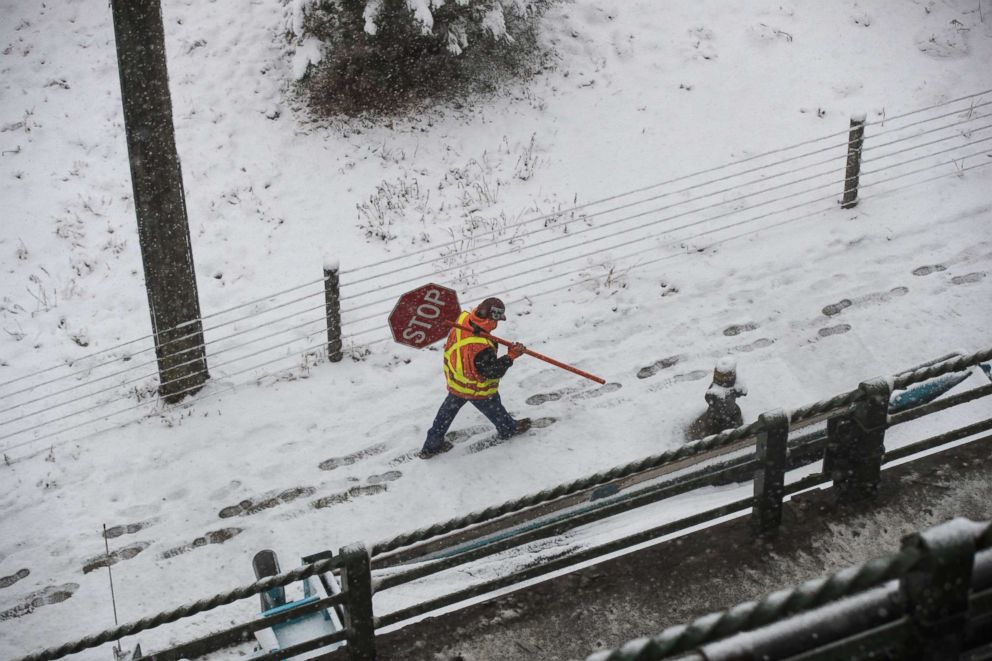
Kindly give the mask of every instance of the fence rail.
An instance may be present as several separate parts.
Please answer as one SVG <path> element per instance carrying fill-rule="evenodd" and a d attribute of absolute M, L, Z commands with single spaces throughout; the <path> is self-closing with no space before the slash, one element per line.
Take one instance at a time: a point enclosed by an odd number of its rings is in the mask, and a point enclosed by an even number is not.
<path fill-rule="evenodd" d="M 979 136 L 992 128 L 989 89 L 894 117 L 858 123 L 860 134 L 842 141 L 839 132 L 566 209 L 517 221 L 509 225 L 510 234 L 468 242 L 452 241 L 347 270 L 325 268 L 324 277 L 204 316 L 195 322 L 212 321 L 204 327 L 212 374 L 241 381 L 199 394 L 197 401 L 219 396 L 248 383 L 315 360 L 337 361 L 347 349 L 389 341 L 382 323 L 402 285 L 431 279 L 456 287 L 457 261 L 471 254 L 490 274 L 527 262 L 527 268 L 467 288 L 466 293 L 505 284 L 506 279 L 532 275 L 530 283 L 514 280 L 513 289 L 529 300 L 574 286 L 590 255 L 611 251 L 615 261 L 638 269 L 686 255 L 679 243 L 699 239 L 715 245 L 818 216 L 834 208 L 839 194 L 851 205 L 880 185 L 899 180 L 910 182 L 889 192 L 992 165 L 992 159 L 964 167 L 964 159 L 990 153 L 991 136 Z M 80 357 L 71 366 L 55 366 L 0 382 L 0 450 L 10 462 L 31 456 L 53 444 L 78 441 L 143 419 L 152 408 L 140 395 L 168 385 L 179 395 L 197 390 L 199 385 L 184 386 L 195 374 L 176 376 L 156 372 L 151 335 Z M 168 358 L 180 361 L 170 369 L 190 368 L 205 345 L 185 347 L 190 336 L 171 337 L 180 327 L 160 347 Z M 846 168 L 842 159 L 857 154 L 869 170 Z M 569 233 L 554 233 L 554 219 L 573 225 Z M 800 215 L 772 222 L 772 218 L 793 212 Z M 933 171 L 938 175 L 922 180 L 914 177 Z M 551 280 L 566 281 L 562 286 L 547 286 Z M 508 243 L 526 237 L 524 245 Z"/>
<path fill-rule="evenodd" d="M 957 519 L 924 532 L 905 537 L 901 552 L 812 581 L 789 591 L 779 591 L 757 602 L 742 603 L 724 612 L 707 615 L 686 626 L 673 627 L 654 637 L 631 641 L 619 649 L 591 654 L 586 661 L 659 661 L 677 656 L 680 661 L 712 661 L 729 658 L 803 659 L 808 661 L 859 658 L 911 658 L 932 661 L 960 658 L 964 652 L 992 642 L 992 548 L 992 523 Z"/>
<path fill-rule="evenodd" d="M 992 419 L 980 421 L 885 451 L 884 444 L 886 429 L 991 395 L 987 385 L 889 416 L 888 411 L 893 384 L 903 388 L 989 361 L 992 355 L 991 347 L 965 356 L 951 356 L 885 379 L 865 381 L 858 388 L 792 411 L 769 411 L 756 422 L 717 434 L 679 448 L 495 507 L 376 543 L 369 549 L 360 544 L 345 547 L 337 557 L 317 561 L 262 581 L 71 643 L 25 657 L 21 661 L 49 661 L 166 624 L 327 571 L 340 571 L 343 594 L 312 605 L 313 611 L 339 604 L 346 614 L 346 630 L 293 647 L 294 653 L 316 649 L 346 639 L 352 661 L 373 660 L 376 630 L 590 560 L 727 516 L 750 511 L 755 534 L 768 533 L 780 527 L 782 500 L 807 489 L 832 483 L 839 498 L 868 505 L 880 484 L 882 465 L 992 429 Z M 737 481 L 753 481 L 753 495 L 673 521 L 525 567 L 393 612 L 375 615 L 371 602 L 374 594 L 541 539 L 709 485 Z M 791 611 L 808 610 L 845 595 L 906 574 L 917 565 L 921 550 L 915 547 L 884 563 L 868 564 L 857 573 L 810 584 L 796 594 Z M 247 634 L 272 625 L 276 620 L 259 619 L 153 655 L 163 661 L 204 654 L 242 640 Z M 744 628 L 728 624 L 707 628 L 708 634 L 680 632 L 677 644 L 664 644 L 665 655 L 702 644 L 717 632 L 723 637 Z M 823 469 L 788 484 L 784 476 L 788 469 L 823 460 Z M 789 439 L 790 431 L 826 421 L 826 426 Z M 746 620 L 752 628 L 768 622 L 769 613 L 758 607 L 759 618 Z M 992 528 L 980 533 L 980 549 L 992 545 Z M 729 448 L 748 452 L 728 459 L 724 456 Z M 567 504 L 560 511 L 549 511 L 548 504 Z M 617 492 L 596 491 L 609 484 Z M 739 610 L 727 616 L 739 623 Z M 271 658 L 290 655 L 284 649 Z M 991 435 L 974 442 L 992 442 Z"/>

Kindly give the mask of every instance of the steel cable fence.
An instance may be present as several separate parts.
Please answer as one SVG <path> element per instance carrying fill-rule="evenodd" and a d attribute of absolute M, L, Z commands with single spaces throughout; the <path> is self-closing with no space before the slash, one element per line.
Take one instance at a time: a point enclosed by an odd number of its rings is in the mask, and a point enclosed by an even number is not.
<path fill-rule="evenodd" d="M 535 249 L 555 241 L 570 240 L 574 244 L 540 252 L 541 257 L 547 258 L 588 246 L 596 246 L 595 250 L 571 256 L 565 259 L 551 259 L 549 263 L 514 273 L 512 278 L 553 269 L 551 274 L 514 287 L 518 289 L 529 289 L 559 278 L 571 276 L 590 269 L 588 263 L 576 269 L 564 271 L 559 268 L 564 264 L 589 259 L 610 251 L 615 251 L 652 239 L 657 240 L 669 237 L 674 232 L 710 223 L 720 219 L 738 215 L 743 212 L 802 196 L 830 186 L 844 183 L 843 179 L 835 180 L 807 189 L 760 202 L 748 207 L 732 209 L 727 212 L 652 234 L 635 238 L 603 247 L 597 244 L 621 235 L 646 230 L 666 222 L 695 214 L 707 209 L 712 209 L 767 194 L 772 191 L 787 189 L 801 183 L 828 176 L 834 172 L 835 168 L 828 171 L 804 177 L 677 214 L 653 218 L 636 226 L 617 230 L 609 234 L 601 233 L 604 228 L 618 225 L 675 207 L 762 183 L 797 171 L 791 170 L 774 174 L 762 179 L 751 180 L 743 184 L 714 191 L 673 204 L 611 220 L 601 225 L 589 227 L 564 236 L 558 236 L 516 249 L 487 256 L 487 260 Z M 871 162 L 878 162 L 908 152 L 935 145 L 942 142 L 964 138 L 968 143 L 947 148 L 865 172 L 863 176 L 869 176 L 904 166 L 911 163 L 933 158 L 938 155 L 957 151 L 992 140 L 992 138 L 971 139 L 976 133 L 992 128 L 992 124 L 972 128 L 965 136 L 957 134 L 881 154 L 875 155 Z M 110 393 L 123 387 L 152 379 L 155 373 L 127 379 L 120 383 L 91 392 L 1 421 L 0 427 L 25 419 L 42 415 L 52 410 L 96 396 Z M 692 235 L 668 241 L 666 245 L 670 247 L 675 243 L 682 242 L 728 230 L 732 228 L 754 223 L 765 218 L 835 198 L 831 195 L 811 200 L 807 200 L 788 207 L 773 210 L 754 217 L 702 231 Z M 129 374 L 139 367 L 150 365 L 156 361 L 149 361 L 101 377 L 22 402 L 5 406 L 0 413 L 18 410 L 29 404 L 44 402 L 54 397 L 89 386 L 94 383 Z M 901 138 L 874 146 L 881 148 L 939 131 L 956 128 L 969 122 L 979 121 L 990 116 L 975 113 L 974 109 L 992 102 L 973 105 L 968 111 L 959 109 L 942 116 L 961 115 L 963 111 L 968 113 L 967 119 L 924 131 L 907 138 Z M 49 425 L 107 406 L 127 398 L 117 397 L 107 401 L 24 428 L 0 436 L 0 441 L 41 429 Z M 241 355 L 213 366 L 218 368 L 231 365 L 268 352 L 285 349 L 323 333 L 325 328 L 243 355 Z M 211 358 L 221 354 L 232 352 L 243 347 L 321 322 L 325 318 L 319 317 L 302 323 L 292 324 L 263 336 L 232 345 L 210 353 Z M 147 405 L 139 401 L 138 405 L 119 410 L 89 421 L 7 446 L 1 450 L 4 452 L 48 439 L 63 433 Z M 323 304 L 279 317 L 246 329 L 238 330 L 227 335 L 209 340 L 208 344 L 214 345 L 278 323 L 295 319 L 302 313 L 325 309 Z M 954 160 L 942 162 L 861 186 L 866 188 L 935 168 L 957 163 L 961 160 L 986 154 L 982 151 L 959 155 Z M 320 350 L 322 343 L 296 350 L 290 355 L 282 356 L 223 376 L 227 379 L 277 362 Z M 273 310 L 282 308 L 321 295 L 322 291 L 282 303 L 253 315 L 245 315 L 234 321 L 216 325 L 204 330 L 211 331 L 237 321 L 250 321 Z M 716 241 L 713 245 L 745 236 L 760 231 L 796 222 L 821 213 L 827 209 L 821 209 L 804 215 Z M 355 319 L 345 319 L 345 325 L 350 329 L 372 320 L 381 320 L 388 310 L 383 310 Z M 648 253 L 657 253 L 660 246 L 651 246 L 613 257 L 613 261 L 626 260 Z M 390 297 L 345 309 L 345 314 L 352 315 L 358 310 L 371 308 L 392 302 L 396 297 Z M 462 287 L 467 293 L 506 283 L 509 278 L 503 278 Z M 456 266 L 435 271 L 420 278 L 405 280 L 384 287 L 399 286 L 428 277 L 436 277 L 460 268 Z M 668 254 L 628 267 L 628 271 L 676 257 L 681 253 Z M 571 282 L 564 286 L 537 292 L 529 291 L 523 298 L 531 298 L 566 289 L 579 283 Z M 358 337 L 380 329 L 376 328 L 365 328 L 345 334 L 343 339 L 356 343 Z M 535 258 L 513 260 L 490 267 L 489 272 L 512 267 Z M 271 296 L 203 317 L 215 317 L 225 312 L 242 308 L 248 305 L 271 299 L 278 295 Z M 345 297 L 341 300 L 354 299 L 381 290 L 376 289 Z M 975 166 L 959 167 L 955 174 L 983 167 L 985 163 Z M 598 232 L 596 235 L 582 241 L 574 241 L 576 236 Z M 179 379 L 160 381 L 160 385 L 173 383 L 187 379 L 192 375 L 187 375 Z M 939 176 L 895 190 L 900 190 L 941 178 L 948 175 Z M 323 282 L 319 280 L 300 287 L 285 290 L 281 293 L 296 291 L 301 288 Z M 381 342 L 389 338 L 380 338 L 363 344 L 367 346 Z M 826 164 L 831 161 L 822 161 L 804 166 L 808 168 Z M 34 389 L 37 385 L 17 391 L 18 393 Z M 638 204 L 658 198 L 654 197 L 633 204 Z M 907 128 L 888 129 L 889 133 Z M 626 209 L 633 205 L 625 205 L 617 209 Z M 14 393 L 10 393 L 0 401 L 6 400 Z M 929 120 L 922 120 L 913 124 L 921 124 Z M 43 382 L 47 385 L 59 379 Z M 586 277 L 582 282 L 594 279 Z M 199 361 L 189 361 L 183 365 Z M 763 167 L 771 167 L 776 164 L 771 164 Z M 420 264 L 409 268 L 424 266 Z M 43 369 L 39 374 L 48 371 Z M 13 383 L 16 379 L 5 383 Z"/>
<path fill-rule="evenodd" d="M 742 159 L 736 161 L 675 178 L 616 195 L 551 213 L 523 220 L 513 226 L 531 224 L 586 208 L 626 197 L 705 174 L 719 171 L 816 143 L 845 134 L 843 131 L 830 134 Z M 633 203 L 634 205 L 663 197 L 674 195 L 753 172 L 778 166 L 816 154 L 846 146 L 845 142 L 739 172 Z M 952 116 L 967 113 L 968 117 L 964 121 L 885 143 L 890 144 L 915 138 L 919 135 L 949 128 L 974 119 L 973 114 L 975 109 L 991 105 L 992 101 L 976 103 L 973 101 L 968 108 L 959 109 L 900 126 L 877 132 L 875 136 L 899 132 L 909 128 Z M 324 280 L 320 279 L 285 289 L 281 291 L 209 314 L 181 325 L 177 328 L 215 317 L 290 293 L 306 287 L 321 284 Z M 894 122 L 900 119 L 968 100 L 973 100 L 991 92 L 992 90 L 985 90 L 888 118 L 865 124 L 871 126 Z M 434 251 L 458 244 L 460 239 L 421 250 L 343 271 L 346 274 L 417 256 L 426 252 Z M 78 363 L 141 341 L 154 338 L 155 334 L 133 340 L 75 359 L 73 363 Z M 0 388 L 65 366 L 60 365 L 51 367 L 6 381 L 0 383 Z M 376 278 L 419 266 L 412 265 L 367 278 L 347 282 L 342 286 L 351 286 L 372 278 Z M 632 205 L 628 204 L 623 206 L 595 213 L 599 215 L 627 208 Z M 196 333 L 172 339 L 169 343 L 173 343 L 190 337 Z M 210 327 L 217 328 L 237 321 L 237 319 Z M 177 329 L 166 329 L 156 335 L 160 335 Z M 41 384 L 35 384 L 32 388 L 51 383 L 48 381 Z M 472 246 L 474 250 L 489 244 L 482 246 Z M 868 146 L 865 152 L 876 147 Z M 70 378 L 72 375 L 58 378 Z M 148 348 L 141 352 L 152 350 Z M 94 369 L 100 365 L 90 367 Z"/>

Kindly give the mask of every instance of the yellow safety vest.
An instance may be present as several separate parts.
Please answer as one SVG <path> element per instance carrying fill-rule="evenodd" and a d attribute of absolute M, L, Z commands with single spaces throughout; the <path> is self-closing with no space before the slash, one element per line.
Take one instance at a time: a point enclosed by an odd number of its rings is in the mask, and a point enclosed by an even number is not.
<path fill-rule="evenodd" d="M 455 326 L 449 334 L 444 350 L 444 372 L 449 392 L 467 399 L 485 399 L 497 394 L 500 379 L 486 379 L 477 372 L 474 361 L 477 354 L 487 348 L 496 349 L 497 345 L 494 341 L 473 334 Z M 463 311 L 457 320 L 457 324 L 468 326 L 469 311 Z"/>

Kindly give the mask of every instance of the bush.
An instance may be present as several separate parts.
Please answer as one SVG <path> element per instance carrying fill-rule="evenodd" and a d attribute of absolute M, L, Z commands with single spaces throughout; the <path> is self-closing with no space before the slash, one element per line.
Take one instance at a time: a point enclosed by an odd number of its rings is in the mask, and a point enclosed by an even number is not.
<path fill-rule="evenodd" d="M 392 112 L 405 110 L 426 102 L 452 100 L 472 93 L 494 91 L 507 79 L 531 74 L 538 66 L 537 19 L 549 0 L 291 0 L 290 35 L 297 42 L 298 74 L 314 108 L 327 113 Z"/>

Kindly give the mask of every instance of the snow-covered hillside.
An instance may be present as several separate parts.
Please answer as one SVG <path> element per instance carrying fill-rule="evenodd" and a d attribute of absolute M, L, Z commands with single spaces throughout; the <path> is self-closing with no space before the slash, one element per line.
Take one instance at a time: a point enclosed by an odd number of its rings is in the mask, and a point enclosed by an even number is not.
<path fill-rule="evenodd" d="M 992 344 L 992 166 L 992 72 L 992 5 L 989 0 L 896 2 L 574 0 L 557 5 L 542 19 L 543 38 L 558 64 L 535 79 L 470 104 L 379 122 L 310 119 L 290 91 L 295 56 L 284 38 L 288 9 L 278 0 L 163 1 L 173 101 L 212 377 L 207 388 L 181 407 L 165 409 L 147 394 L 156 384 L 126 150 L 110 10 L 95 0 L 35 3 L 0 0 L 0 193 L 4 204 L 0 235 L 0 447 L 9 461 L 0 467 L 0 657 L 14 657 L 112 625 L 101 525 L 110 527 L 118 611 L 125 621 L 248 582 L 253 551 L 273 547 L 285 560 L 359 540 L 372 542 L 675 446 L 697 413 L 715 361 L 732 355 L 751 393 L 741 401 L 746 421 L 771 408 L 803 405 L 955 349 L 975 350 Z M 521 360 L 500 388 L 512 413 L 557 420 L 534 435 L 474 453 L 471 442 L 429 462 L 412 459 L 444 394 L 439 354 L 391 344 L 384 321 L 399 293 L 430 280 L 453 286 L 466 306 L 494 294 L 511 303 L 500 334 L 606 378 L 604 389 L 534 360 Z M 322 266 L 328 258 L 341 261 L 347 358 L 340 364 L 321 363 Z M 839 209 L 849 118 L 867 112 L 862 202 L 852 210 Z M 249 602 L 139 638 L 146 649 L 205 633 L 254 611 Z M 452 429 L 472 428 L 486 422 L 467 407 Z"/>

